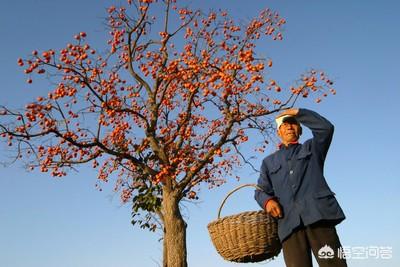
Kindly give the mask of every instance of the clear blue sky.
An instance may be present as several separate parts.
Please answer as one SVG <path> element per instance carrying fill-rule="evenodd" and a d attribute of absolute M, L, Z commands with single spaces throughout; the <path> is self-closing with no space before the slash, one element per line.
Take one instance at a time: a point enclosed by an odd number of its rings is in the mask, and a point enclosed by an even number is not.
<path fill-rule="evenodd" d="M 350 1 L 292 0 L 248 1 L 236 0 L 192 0 L 189 5 L 200 6 L 205 9 L 221 7 L 230 11 L 234 17 L 246 19 L 256 15 L 261 8 L 270 7 L 287 19 L 284 41 L 278 45 L 270 42 L 261 45 L 258 50 L 274 59 L 273 76 L 287 86 L 302 72 L 311 67 L 323 69 L 336 80 L 337 95 L 318 105 L 302 101 L 298 105 L 314 109 L 331 120 L 336 130 L 325 168 L 326 177 L 348 217 L 337 228 L 344 246 L 392 246 L 393 260 L 351 260 L 349 266 L 358 267 L 380 266 L 391 267 L 400 266 L 399 208 L 400 168 L 399 143 L 400 126 L 398 117 L 400 93 L 399 77 L 400 73 L 400 4 L 396 1 L 354 0 Z M 0 188 L 0 267 L 139 267 L 158 266 L 162 258 L 160 236 L 130 226 L 130 208 L 119 204 L 119 196 L 106 186 L 103 192 L 95 190 L 96 174 L 89 168 L 80 168 L 80 172 L 61 179 L 55 179 L 37 172 L 28 173 L 18 163 L 7 167 L 1 167 Z M 76 32 L 87 31 L 91 43 L 103 46 L 105 9 L 112 1 L 60 1 L 40 0 L 8 1 L 0 2 L 0 53 L 1 103 L 18 108 L 49 89 L 45 82 L 27 86 L 21 70 L 16 63 L 17 58 L 26 56 L 34 49 L 62 48 Z M 206 225 L 215 218 L 219 204 L 228 191 L 241 184 L 256 182 L 257 175 L 249 170 L 240 170 L 244 178 L 239 182 L 232 180 L 222 187 L 211 191 L 203 190 L 200 195 L 202 201 L 198 204 L 185 203 L 184 213 L 188 216 L 188 259 L 190 267 L 217 266 L 247 266 L 223 261 L 215 251 L 208 236 Z M 253 190 L 247 189 L 233 196 L 223 211 L 226 215 L 258 208 L 253 198 Z M 266 267 L 283 266 L 282 255 Z M 10 154 L 3 150 L 0 156 L 3 160 Z"/>

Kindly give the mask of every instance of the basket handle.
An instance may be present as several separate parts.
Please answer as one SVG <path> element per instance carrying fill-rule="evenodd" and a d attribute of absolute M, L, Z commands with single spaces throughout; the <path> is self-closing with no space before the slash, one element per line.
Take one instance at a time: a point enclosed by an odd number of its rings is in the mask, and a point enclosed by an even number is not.
<path fill-rule="evenodd" d="M 220 215 L 222 208 L 224 205 L 227 199 L 235 192 L 242 188 L 247 187 L 253 187 L 260 190 L 264 190 L 257 185 L 255 184 L 244 184 L 240 186 L 239 186 L 228 193 L 227 195 L 222 202 L 219 208 L 218 213 L 218 219 L 220 219 Z"/>

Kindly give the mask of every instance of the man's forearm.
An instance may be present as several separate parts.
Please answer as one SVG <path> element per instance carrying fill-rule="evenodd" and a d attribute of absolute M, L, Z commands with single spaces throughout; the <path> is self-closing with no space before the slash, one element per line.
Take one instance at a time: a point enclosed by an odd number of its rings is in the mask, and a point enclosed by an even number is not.
<path fill-rule="evenodd" d="M 327 119 L 315 112 L 307 109 L 299 109 L 296 119 L 302 124 L 307 127 L 312 131 L 313 137 L 313 142 L 315 145 L 314 149 L 317 151 L 322 153 L 323 158 L 325 157 L 331 143 L 334 131 L 334 127 L 332 123 L 330 123 Z"/>

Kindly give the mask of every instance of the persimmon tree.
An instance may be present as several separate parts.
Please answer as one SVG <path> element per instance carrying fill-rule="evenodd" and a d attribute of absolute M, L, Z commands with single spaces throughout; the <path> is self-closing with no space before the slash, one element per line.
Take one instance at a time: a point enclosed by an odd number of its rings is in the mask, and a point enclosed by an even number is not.
<path fill-rule="evenodd" d="M 28 58 L 17 60 L 28 76 L 27 82 L 31 83 L 36 74 L 50 80 L 48 96 L 41 96 L 19 111 L 4 106 L 0 107 L 0 134 L 10 146 L 15 147 L 16 158 L 25 160 L 30 170 L 38 169 L 57 177 L 64 176 L 77 165 L 90 164 L 97 169 L 99 182 L 115 182 L 115 190 L 120 192 L 122 202 L 132 204 L 133 223 L 152 230 L 157 228 L 156 220 L 161 223 L 164 237 L 163 266 L 186 266 L 186 224 L 181 214 L 180 202 L 185 199 L 194 199 L 200 184 L 219 185 L 239 166 L 247 162 L 240 145 L 247 142 L 250 135 L 259 134 L 268 140 L 266 133 L 271 126 L 266 116 L 292 106 L 299 97 L 308 97 L 318 102 L 329 93 L 334 93 L 331 82 L 322 72 L 311 70 L 300 75 L 293 86 L 285 88 L 268 76 L 268 69 L 272 67 L 272 60 L 256 53 L 258 40 L 266 37 L 282 41 L 281 27 L 286 23 L 276 12 L 266 9 L 245 25 L 230 18 L 225 11 L 211 12 L 193 11 L 174 0 L 140 0 L 127 2 L 127 7 L 111 6 L 108 10 L 108 26 L 110 30 L 109 51 L 102 54 L 87 43 L 86 33 L 82 32 L 75 36 L 73 41 L 60 50 L 34 51 Z M 261 152 L 267 144 L 261 144 L 254 149 Z"/>

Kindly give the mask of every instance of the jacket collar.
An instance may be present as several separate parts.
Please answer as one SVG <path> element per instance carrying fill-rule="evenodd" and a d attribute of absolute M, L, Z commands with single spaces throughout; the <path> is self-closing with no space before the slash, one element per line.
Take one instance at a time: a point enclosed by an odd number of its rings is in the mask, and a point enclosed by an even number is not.
<path fill-rule="evenodd" d="M 286 147 L 283 143 L 279 143 L 278 145 L 278 149 L 287 148 L 288 148 L 292 145 L 296 145 L 300 143 L 297 141 L 293 141 L 295 142 L 290 142 Z"/>

